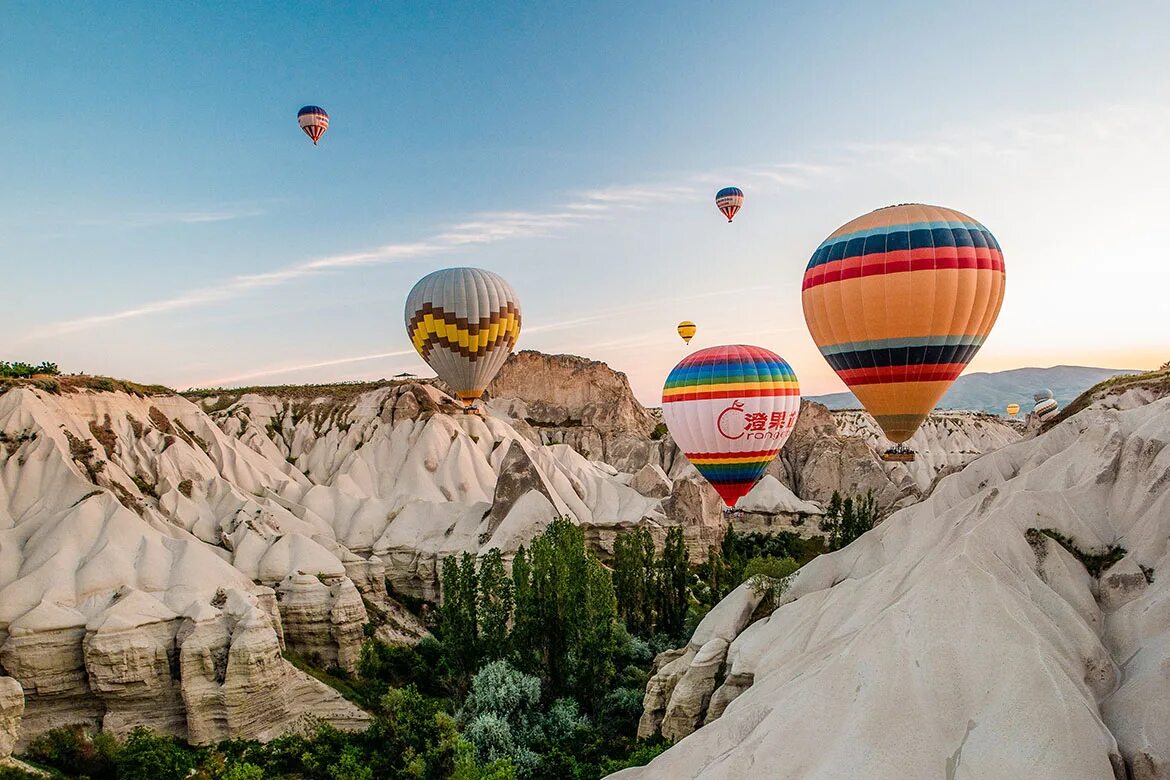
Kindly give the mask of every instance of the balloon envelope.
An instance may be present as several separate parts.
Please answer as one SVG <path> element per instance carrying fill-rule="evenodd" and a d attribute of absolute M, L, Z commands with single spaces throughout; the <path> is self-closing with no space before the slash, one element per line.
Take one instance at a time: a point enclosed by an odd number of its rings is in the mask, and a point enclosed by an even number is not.
<path fill-rule="evenodd" d="M 1019 413 L 1020 409 L 1020 405 L 1016 403 L 1014 403 L 1007 405 L 1006 410 L 1008 415 L 1013 417 Z"/>
<path fill-rule="evenodd" d="M 695 334 L 697 330 L 697 326 L 692 322 L 688 320 L 684 320 L 678 324 L 677 331 L 680 337 L 688 344 Z"/>
<path fill-rule="evenodd" d="M 892 442 L 901 443 L 909 439 L 960 372 L 975 355 L 994 324 L 1002 302 L 1005 280 L 1002 252 L 992 233 L 974 219 L 951 209 L 911 203 L 880 209 L 845 224 L 824 241 L 812 256 L 804 275 L 802 300 L 807 326 L 823 356 L 875 419 Z"/>
<path fill-rule="evenodd" d="M 1033 412 L 1042 422 L 1047 421 L 1055 417 L 1059 410 L 1058 402 L 1052 398 L 1046 398 L 1038 401 L 1034 407 Z"/>
<path fill-rule="evenodd" d="M 715 199 L 717 207 L 727 218 L 730 223 L 742 206 L 744 199 L 744 194 L 742 190 L 736 187 L 727 187 L 720 190 L 716 193 Z"/>
<path fill-rule="evenodd" d="M 714 487 L 728 507 L 732 506 L 754 486 L 777 455 L 794 427 L 799 411 L 800 395 L 797 377 L 787 362 L 770 350 L 746 345 L 725 345 L 699 350 L 685 358 L 669 373 L 663 389 L 663 415 L 670 433 L 687 458 Z"/>
<path fill-rule="evenodd" d="M 515 292 L 503 278 L 496 274 L 482 269 L 461 267 L 438 270 L 422 278 L 408 294 L 405 310 L 406 329 L 416 350 L 467 407 L 477 400 L 502 366 L 518 340 L 521 324 L 520 306 Z"/>
<path fill-rule="evenodd" d="M 298 123 L 302 130 L 308 135 L 315 145 L 327 129 L 329 125 L 329 116 L 325 110 L 317 106 L 303 106 L 298 113 Z"/>

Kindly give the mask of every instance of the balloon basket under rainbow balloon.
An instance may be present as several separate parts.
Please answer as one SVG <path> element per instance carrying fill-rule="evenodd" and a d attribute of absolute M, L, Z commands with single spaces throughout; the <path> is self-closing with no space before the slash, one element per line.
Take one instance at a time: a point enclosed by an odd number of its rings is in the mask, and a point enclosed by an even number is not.
<path fill-rule="evenodd" d="M 916 456 L 915 451 L 903 446 L 896 446 L 884 452 L 880 457 L 884 461 L 905 463 L 914 461 Z"/>

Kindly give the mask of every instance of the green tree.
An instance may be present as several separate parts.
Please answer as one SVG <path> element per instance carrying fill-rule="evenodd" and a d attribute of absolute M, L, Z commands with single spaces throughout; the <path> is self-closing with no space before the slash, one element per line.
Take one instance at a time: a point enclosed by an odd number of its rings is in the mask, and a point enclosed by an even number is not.
<path fill-rule="evenodd" d="M 619 534 L 615 540 L 614 555 L 613 584 L 620 616 L 630 633 L 637 635 L 648 635 L 654 630 L 657 590 L 656 562 L 653 538 L 648 529 L 642 528 Z"/>
<path fill-rule="evenodd" d="M 69 726 L 50 730 L 40 735 L 31 742 L 26 752 L 29 759 L 61 771 L 68 776 L 84 776 L 96 780 L 114 780 L 117 776 L 117 759 L 122 747 L 111 734 L 104 732 L 90 734 L 83 726 Z"/>
<path fill-rule="evenodd" d="M 122 780 L 184 780 L 195 767 L 195 756 L 183 747 L 173 738 L 156 735 L 144 727 L 139 726 L 132 730 L 117 758 L 118 777 Z"/>
<path fill-rule="evenodd" d="M 464 681 L 474 674 L 479 664 L 478 599 L 479 595 L 478 578 L 474 554 L 464 552 L 458 560 L 454 557 L 445 559 L 442 568 L 442 601 L 438 611 L 437 631 L 452 660 L 456 672 Z"/>
<path fill-rule="evenodd" d="M 658 569 L 658 613 L 657 630 L 672 637 L 678 637 L 682 634 L 686 618 L 688 602 L 689 558 L 681 527 L 675 526 L 668 531 Z"/>
<path fill-rule="evenodd" d="M 763 608 L 770 613 L 778 606 L 780 599 L 789 586 L 791 577 L 801 566 L 791 558 L 758 557 L 752 559 L 745 567 L 744 574 L 747 581 L 755 594 L 762 597 L 761 602 Z"/>
<path fill-rule="evenodd" d="M 500 660 L 509 656 L 509 622 L 512 618 L 514 603 L 513 584 L 507 575 L 500 550 L 494 548 L 484 556 L 479 569 L 477 614 L 479 625 L 480 657 L 484 663 Z"/>
<path fill-rule="evenodd" d="M 512 650 L 512 657 L 518 669 L 530 673 L 536 673 L 540 667 L 540 644 L 539 639 L 541 628 L 533 591 L 532 572 L 529 555 L 525 547 L 521 546 L 514 557 L 512 569 L 514 608 L 513 624 L 509 639 Z"/>
<path fill-rule="evenodd" d="M 590 713 L 597 712 L 616 675 L 615 655 L 618 645 L 618 618 L 617 601 L 609 573 L 594 557 L 588 556 L 586 564 L 583 598 L 583 611 L 572 633 L 569 650 L 572 663 L 572 691 Z"/>
<path fill-rule="evenodd" d="M 864 496 L 842 498 L 838 492 L 834 493 L 820 525 L 821 529 L 829 534 L 828 547 L 833 551 L 843 548 L 862 535 L 873 528 L 877 520 L 876 500 L 871 490 Z"/>

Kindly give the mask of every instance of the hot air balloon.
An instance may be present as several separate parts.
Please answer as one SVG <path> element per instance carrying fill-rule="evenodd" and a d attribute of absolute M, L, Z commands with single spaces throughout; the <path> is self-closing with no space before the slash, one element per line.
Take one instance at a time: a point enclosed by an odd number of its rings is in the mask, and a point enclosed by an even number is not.
<path fill-rule="evenodd" d="M 317 106 L 308 105 L 301 108 L 298 113 L 298 123 L 302 130 L 308 135 L 315 145 L 327 129 L 329 125 L 329 116 L 325 110 Z"/>
<path fill-rule="evenodd" d="M 1012 403 L 1007 405 L 1006 412 L 1009 416 L 1014 418 L 1020 411 L 1020 405 L 1017 403 Z"/>
<path fill-rule="evenodd" d="M 997 318 L 1003 298 L 1006 277 L 1001 249 L 993 235 L 976 220 L 951 209 L 918 204 L 906 204 L 879 209 L 845 224 L 824 241 L 814 253 L 804 275 L 802 297 L 805 320 L 823 356 L 897 446 L 887 453 L 887 460 L 913 460 L 913 452 L 904 445 L 981 346 Z"/>
<path fill-rule="evenodd" d="M 406 328 L 414 347 L 445 383 L 452 388 L 465 407 L 471 407 L 481 396 L 516 344 L 521 329 L 521 315 L 518 299 L 512 287 L 499 275 L 482 269 L 461 267 L 437 270 L 417 282 L 407 297 L 405 312 Z"/>
<path fill-rule="evenodd" d="M 1054 399 L 1052 391 L 1048 389 L 1043 389 L 1034 394 L 1035 405 L 1033 408 L 1033 412 L 1041 422 L 1045 422 L 1055 417 L 1059 409 L 1058 402 Z"/>
<path fill-rule="evenodd" d="M 678 324 L 677 331 L 680 337 L 688 344 L 695 334 L 697 330 L 697 326 L 692 322 L 688 320 L 684 320 Z"/>
<path fill-rule="evenodd" d="M 727 187 L 720 190 L 716 193 L 715 200 L 718 209 L 726 216 L 729 223 L 732 222 L 733 218 L 742 206 L 744 199 L 744 194 L 742 190 L 736 187 Z"/>
<path fill-rule="evenodd" d="M 800 398 L 798 381 L 789 364 L 770 350 L 746 345 L 724 345 L 699 350 L 679 362 L 666 378 L 662 399 L 663 417 L 673 438 L 687 458 L 718 492 L 727 506 L 731 507 L 756 484 L 771 461 L 775 458 L 794 427 L 799 412 Z"/>

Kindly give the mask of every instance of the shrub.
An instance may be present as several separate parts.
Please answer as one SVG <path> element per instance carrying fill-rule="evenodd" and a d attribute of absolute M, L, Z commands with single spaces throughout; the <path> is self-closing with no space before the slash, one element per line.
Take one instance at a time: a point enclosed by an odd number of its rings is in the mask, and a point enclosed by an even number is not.
<path fill-rule="evenodd" d="M 774 610 L 789 585 L 791 576 L 798 570 L 799 566 L 792 558 L 753 558 L 745 568 L 745 577 L 754 593 L 761 597 L 761 608 L 768 611 Z"/>
<path fill-rule="evenodd" d="M 184 780 L 195 767 L 195 756 L 183 747 L 173 738 L 156 735 L 144 727 L 139 726 L 132 730 L 117 758 L 118 780 Z"/>
<path fill-rule="evenodd" d="M 87 776 L 93 780 L 114 780 L 117 776 L 117 760 L 121 747 L 109 733 L 90 734 L 84 726 L 76 725 L 53 729 L 39 736 L 30 743 L 26 755 L 31 760 L 58 770 L 69 776 Z"/>

